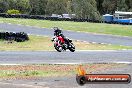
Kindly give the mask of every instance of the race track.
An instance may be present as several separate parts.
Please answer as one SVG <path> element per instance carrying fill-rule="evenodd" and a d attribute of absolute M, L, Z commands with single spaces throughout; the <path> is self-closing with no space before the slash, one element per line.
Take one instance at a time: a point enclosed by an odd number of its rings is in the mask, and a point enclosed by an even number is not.
<path fill-rule="evenodd" d="M 63 31 L 66 36 L 72 39 L 85 41 L 90 42 L 102 43 L 113 44 L 119 45 L 132 46 L 132 37 L 123 37 L 119 36 L 107 35 L 99 34 L 85 33 L 77 32 L 67 31 Z M 16 25 L 12 24 L 0 23 L 0 29 L 4 31 L 20 32 L 25 32 L 30 34 L 41 35 L 52 37 L 53 35 L 53 30 L 44 28 L 33 27 L 29 26 Z"/>
<path fill-rule="evenodd" d="M 88 63 L 110 63 L 115 62 L 113 63 L 121 62 L 123 63 L 132 62 L 132 51 L 77 51 L 73 53 L 71 52 L 64 52 L 60 53 L 55 51 L 1 51 L 0 54 L 0 64 L 37 64 L 41 63 L 42 64 L 46 63 L 47 64 L 59 64 L 63 63 L 67 64 L 71 64 Z"/>
<path fill-rule="evenodd" d="M 68 52 L 70 51 L 65 52 L 49 51 L 0 51 L 0 64 L 6 65 L 15 64 L 73 64 L 92 63 L 128 63 L 128 67 L 126 67 L 118 69 L 114 69 L 107 71 L 104 72 L 107 73 L 123 73 L 132 74 L 132 67 L 131 69 L 132 63 L 132 50 L 125 50 L 121 51 L 84 51 Z M 18 80 L 1 80 L 0 83 L 0 88 L 46 88 L 105 88 L 130 88 L 132 87 L 131 83 L 129 84 L 104 84 L 100 85 L 100 84 L 93 85 L 95 84 L 90 84 L 83 86 L 78 86 L 75 80 L 75 76 L 73 76 L 71 77 L 51 78 L 42 78 L 38 79 L 22 80 L 24 79 Z M 104 43 L 121 45 L 132 46 L 132 37 L 124 37 L 108 35 L 93 34 L 89 33 L 74 32 L 68 31 L 64 31 L 64 34 L 70 38 L 77 40 L 79 40 L 91 42 Z M 17 25 L 10 24 L 0 23 L 0 30 L 5 31 L 19 32 L 22 31 L 27 33 L 30 34 L 40 35 L 52 37 L 53 35 L 53 30 L 48 29 L 44 28 L 40 28 L 27 26 Z"/>

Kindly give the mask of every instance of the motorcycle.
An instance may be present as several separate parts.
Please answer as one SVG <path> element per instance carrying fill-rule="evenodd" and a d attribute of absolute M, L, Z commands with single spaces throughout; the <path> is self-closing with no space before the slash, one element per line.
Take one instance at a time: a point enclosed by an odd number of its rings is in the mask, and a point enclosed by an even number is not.
<path fill-rule="evenodd" d="M 76 51 L 75 50 L 75 47 L 73 43 L 71 42 L 73 41 L 67 38 L 68 42 L 68 43 L 60 36 L 55 36 L 54 39 L 53 37 L 51 41 L 54 42 L 54 48 L 59 52 L 66 51 L 68 49 L 72 52 Z"/>

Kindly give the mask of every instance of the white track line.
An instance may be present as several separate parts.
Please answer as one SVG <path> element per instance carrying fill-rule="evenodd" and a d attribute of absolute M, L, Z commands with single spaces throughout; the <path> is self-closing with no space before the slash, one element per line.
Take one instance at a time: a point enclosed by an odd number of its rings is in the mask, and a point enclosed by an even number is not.
<path fill-rule="evenodd" d="M 114 61 L 112 62 L 89 62 L 83 63 L 79 62 L 71 63 L 45 63 L 44 64 L 57 65 L 74 65 L 87 64 L 104 64 L 102 63 L 107 64 L 132 64 L 132 62 L 124 61 L 116 61 L 118 62 Z M 3 66 L 9 65 L 7 66 L 11 65 L 9 66 L 22 65 L 39 65 L 37 63 L 34 63 L 30 64 L 0 64 L 1 65 L 5 65 Z M 43 64 L 43 63 L 39 63 L 42 64 Z"/>
<path fill-rule="evenodd" d="M 124 64 L 132 64 L 132 62 L 120 61 L 114 63 L 118 63 L 121 64 L 119 63 Z"/>
<path fill-rule="evenodd" d="M 100 52 L 105 52 L 103 51 L 108 52 L 112 52 L 121 51 L 119 50 L 76 50 L 75 53 L 76 51 L 83 52 L 91 52 L 95 51 Z"/>

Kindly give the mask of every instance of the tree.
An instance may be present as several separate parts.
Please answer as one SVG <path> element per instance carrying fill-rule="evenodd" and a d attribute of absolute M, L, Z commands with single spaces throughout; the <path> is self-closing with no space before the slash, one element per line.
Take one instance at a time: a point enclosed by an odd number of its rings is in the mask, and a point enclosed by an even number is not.
<path fill-rule="evenodd" d="M 128 11 L 132 12 L 132 0 L 126 0 L 126 3 L 128 7 Z"/>
<path fill-rule="evenodd" d="M 31 7 L 30 14 L 35 15 L 40 14 L 39 11 L 39 2 L 38 4 L 39 0 L 29 0 L 30 6 Z"/>
<path fill-rule="evenodd" d="M 0 13 L 5 13 L 3 12 L 7 11 L 9 6 L 7 2 L 6 1 L 8 0 L 0 0 Z"/>
<path fill-rule="evenodd" d="M 67 13 L 67 2 L 66 1 L 68 0 L 48 0 L 46 8 L 46 13 L 50 15 L 53 14 L 60 14 Z"/>
<path fill-rule="evenodd" d="M 68 14 L 71 14 L 73 12 L 72 5 L 72 0 L 68 0 L 66 3 L 67 7 L 66 5 L 67 8 L 66 9 Z"/>
<path fill-rule="evenodd" d="M 100 16 L 99 12 L 97 10 L 96 1 L 94 0 L 73 0 L 74 9 L 75 15 L 76 13 L 77 18 L 85 18 L 99 20 L 101 19 Z"/>
<path fill-rule="evenodd" d="M 49 0 L 39 0 L 39 13 L 42 15 L 46 14 L 46 9 L 47 1 Z"/>
<path fill-rule="evenodd" d="M 44 15 L 46 11 L 46 7 L 47 3 L 48 0 L 30 0 L 30 5 L 31 9 L 30 14 L 37 15 Z"/>
<path fill-rule="evenodd" d="M 11 10 L 15 9 L 21 11 L 19 12 L 25 13 L 29 10 L 30 6 L 29 4 L 29 0 L 0 0 L 0 7 L 2 12 L 7 12 L 7 10 Z"/>
<path fill-rule="evenodd" d="M 29 0 L 16 0 L 16 4 L 14 9 L 16 9 L 20 11 L 22 13 L 29 13 L 30 7 Z"/>
<path fill-rule="evenodd" d="M 119 11 L 128 11 L 128 7 L 126 3 L 126 0 L 118 0 L 117 3 L 117 7 Z"/>
<path fill-rule="evenodd" d="M 111 14 L 115 12 L 116 9 L 117 11 L 117 0 L 104 0 L 102 4 L 103 9 L 103 13 L 106 14 L 106 13 L 110 14 L 111 12 Z"/>
<path fill-rule="evenodd" d="M 99 14 L 103 14 L 103 12 L 102 7 L 103 9 L 102 4 L 104 0 L 96 0 L 97 6 L 97 10 L 101 13 Z"/>

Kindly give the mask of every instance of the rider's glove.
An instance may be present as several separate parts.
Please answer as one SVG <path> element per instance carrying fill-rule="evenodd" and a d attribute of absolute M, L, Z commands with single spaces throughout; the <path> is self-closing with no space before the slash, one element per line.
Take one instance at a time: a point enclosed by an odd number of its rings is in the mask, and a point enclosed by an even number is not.
<path fill-rule="evenodd" d="M 53 42 L 55 38 L 54 36 L 51 40 Z"/>

